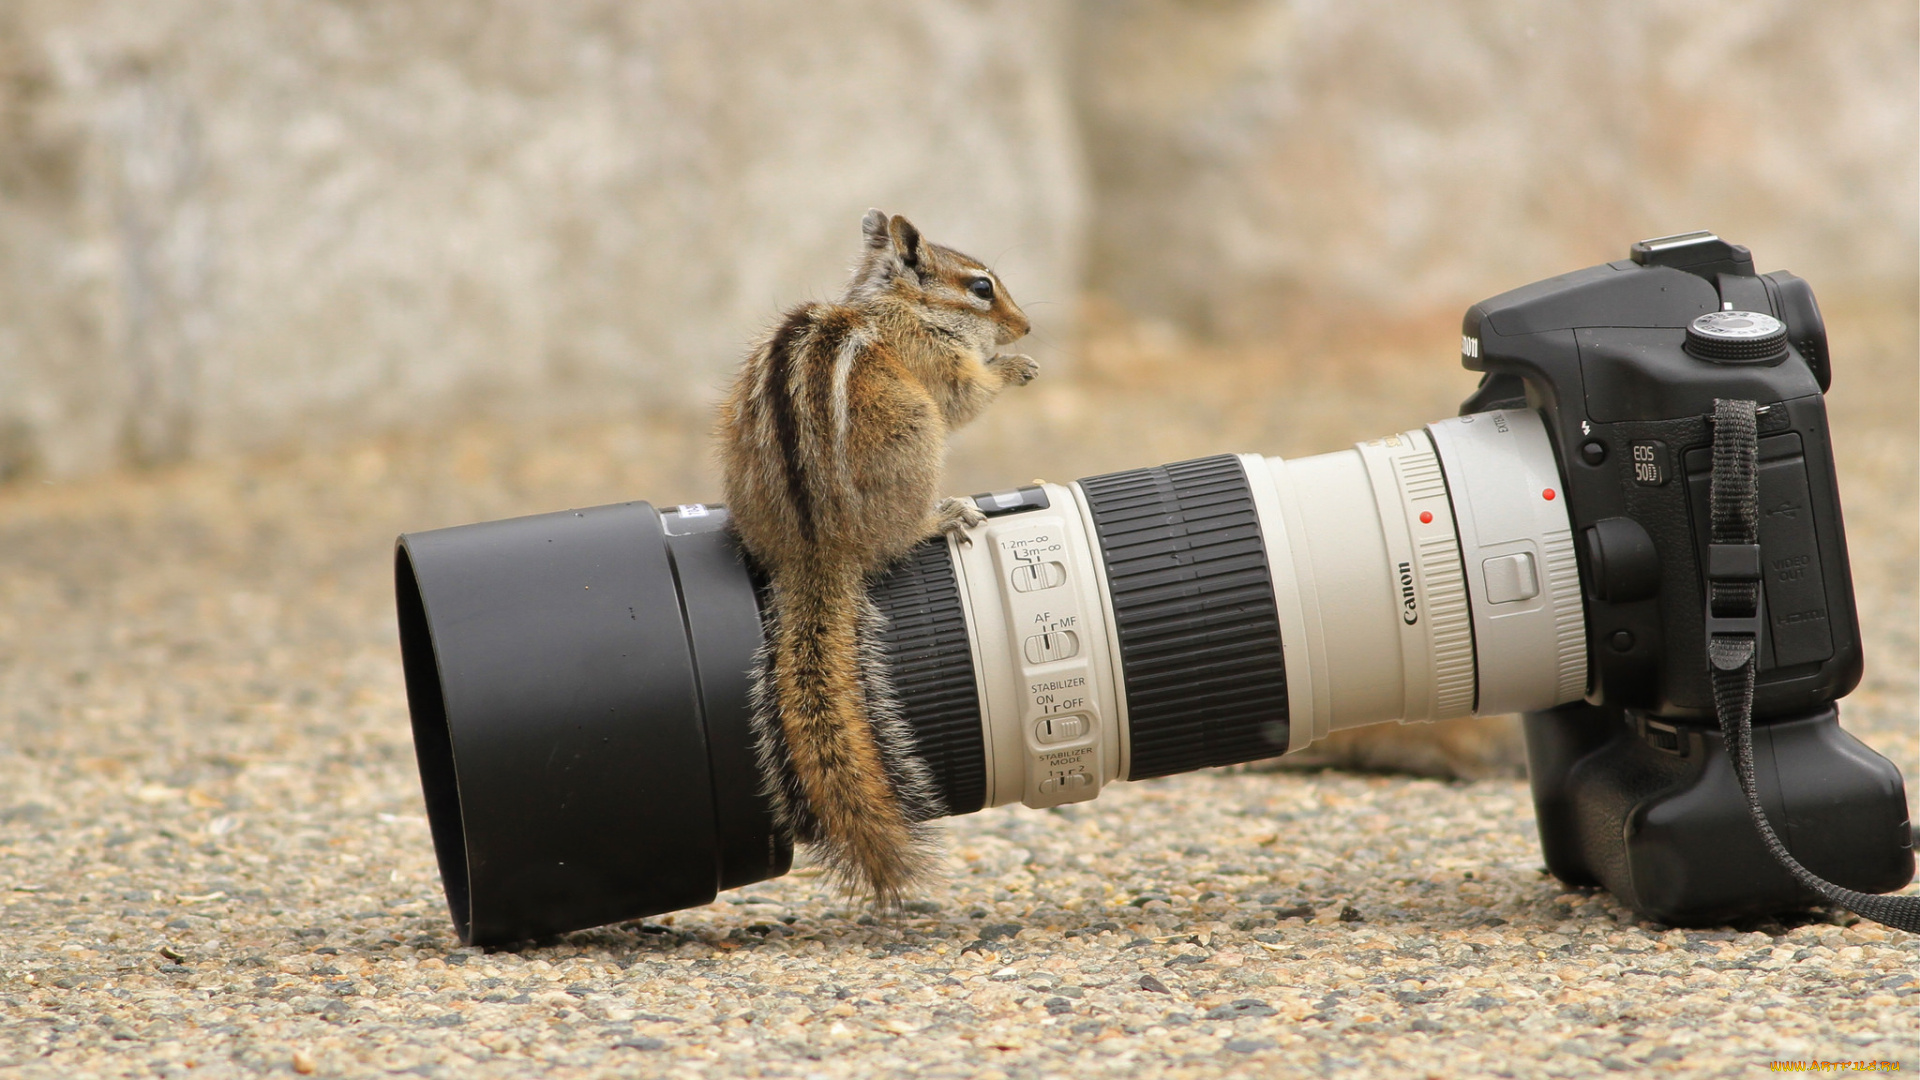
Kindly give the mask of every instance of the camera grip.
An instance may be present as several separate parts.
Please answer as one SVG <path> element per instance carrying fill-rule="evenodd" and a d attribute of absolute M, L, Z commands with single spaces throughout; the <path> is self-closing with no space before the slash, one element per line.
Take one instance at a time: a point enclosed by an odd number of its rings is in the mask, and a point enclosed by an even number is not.
<path fill-rule="evenodd" d="M 1688 724 L 1669 726 L 1616 708 L 1575 705 L 1524 717 L 1532 786 L 1548 870 L 1571 886 L 1603 885 L 1643 917 L 1676 926 L 1701 926 L 1807 908 L 1820 902 L 1771 857 L 1755 831 L 1718 729 Z M 1816 873 L 1851 889 L 1875 894 L 1900 889 L 1913 877 L 1914 857 L 1903 782 L 1897 767 L 1840 728 L 1835 707 L 1754 727 L 1754 763 L 1767 816 L 1794 856 Z"/>
<path fill-rule="evenodd" d="M 1589 887 L 1601 884 L 1585 857 L 1579 837 L 1579 810 L 1569 796 L 1567 779 L 1575 765 L 1610 742 L 1617 733 L 1627 731 L 1618 711 L 1576 702 L 1559 708 L 1522 714 L 1522 722 L 1527 754 L 1529 779 L 1536 811 L 1537 828 L 1548 870 L 1557 878 L 1570 885 Z"/>

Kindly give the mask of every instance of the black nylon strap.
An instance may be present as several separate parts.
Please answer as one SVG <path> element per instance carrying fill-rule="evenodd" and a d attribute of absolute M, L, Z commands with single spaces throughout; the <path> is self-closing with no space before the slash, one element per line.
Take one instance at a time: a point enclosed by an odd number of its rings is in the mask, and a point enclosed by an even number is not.
<path fill-rule="evenodd" d="M 1708 590 L 1708 650 L 1715 706 L 1723 737 L 1752 818 L 1767 850 L 1800 884 L 1827 901 L 1873 921 L 1910 932 L 1920 932 L 1920 896 L 1888 896 L 1863 893 L 1833 884 L 1804 867 L 1782 843 L 1762 809 L 1754 774 L 1751 722 L 1756 673 L 1760 592 L 1757 559 L 1750 580 L 1736 549 L 1756 546 L 1758 509 L 1756 405 L 1753 401 L 1719 399 L 1715 405 L 1710 502 L 1713 557 L 1728 551 L 1728 558 L 1709 560 L 1742 569 L 1724 572 L 1710 571 Z M 1728 632 L 1750 623 L 1753 633 Z"/>
<path fill-rule="evenodd" d="M 1757 422 L 1753 402 L 1717 400 L 1710 494 L 1711 518 L 1710 541 L 1717 555 L 1734 548 L 1756 546 L 1758 519 L 1757 467 Z M 1757 559 L 1751 580 L 1710 577 L 1708 588 L 1712 615 L 1724 617 L 1759 617 L 1759 584 Z"/>

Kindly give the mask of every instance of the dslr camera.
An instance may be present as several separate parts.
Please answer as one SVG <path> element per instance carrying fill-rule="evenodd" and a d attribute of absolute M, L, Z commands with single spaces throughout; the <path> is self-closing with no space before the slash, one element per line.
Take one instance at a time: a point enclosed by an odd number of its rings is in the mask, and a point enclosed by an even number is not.
<path fill-rule="evenodd" d="M 1106 784 L 1274 757 L 1357 725 L 1521 712 L 1545 862 L 1567 884 L 1605 887 L 1648 919 L 1688 926 L 1780 913 L 1817 900 L 1763 848 L 1714 718 L 1708 594 L 1720 555 L 1709 528 L 1715 401 L 1756 402 L 1758 501 L 1752 755 L 1760 803 L 1790 853 L 1814 873 L 1868 894 L 1900 889 L 1914 870 L 1901 772 L 1839 727 L 1835 703 L 1859 682 L 1862 656 L 1823 394 L 1831 377 L 1824 325 L 1809 284 L 1788 272 L 1756 274 L 1748 249 L 1693 232 L 1634 244 L 1629 258 L 1537 282 L 1474 305 L 1462 323 L 1461 362 L 1484 375 L 1458 416 L 1307 459 L 1229 454 L 975 496 L 987 520 L 963 542 L 931 538 L 871 586 L 902 711 L 949 815 L 1017 801 L 1036 808 L 1092 800 Z M 723 506 L 627 503 L 402 535 L 395 551 L 399 630 L 419 768 L 447 901 L 463 942 L 498 944 L 684 908 L 789 870 L 792 844 L 774 825 L 749 725 L 749 671 L 762 639 L 760 582 L 730 535 Z"/>

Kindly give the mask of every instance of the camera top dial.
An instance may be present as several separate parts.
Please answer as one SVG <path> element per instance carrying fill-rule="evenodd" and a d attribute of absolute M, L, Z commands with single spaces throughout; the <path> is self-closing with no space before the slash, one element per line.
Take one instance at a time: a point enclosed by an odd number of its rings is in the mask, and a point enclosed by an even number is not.
<path fill-rule="evenodd" d="M 1689 324 L 1686 333 L 1686 350 L 1700 359 L 1722 364 L 1772 363 L 1785 358 L 1787 351 L 1787 332 L 1783 322 L 1768 314 L 1748 311 L 1725 310 L 1701 315 Z"/>

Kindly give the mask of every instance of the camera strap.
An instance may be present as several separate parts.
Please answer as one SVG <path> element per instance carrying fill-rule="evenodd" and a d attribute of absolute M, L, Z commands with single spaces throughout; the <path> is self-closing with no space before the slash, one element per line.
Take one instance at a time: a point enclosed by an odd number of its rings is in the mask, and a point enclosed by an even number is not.
<path fill-rule="evenodd" d="M 1857 892 L 1831 883 L 1802 866 L 1780 840 L 1762 808 L 1755 779 L 1751 725 L 1763 604 L 1760 550 L 1758 542 L 1758 490 L 1756 402 L 1720 399 L 1715 402 L 1710 499 L 1711 530 L 1708 557 L 1707 644 L 1716 712 L 1726 746 L 1752 818 L 1767 850 L 1797 881 L 1823 899 L 1870 920 L 1911 932 L 1920 932 L 1920 896 L 1887 896 Z"/>

